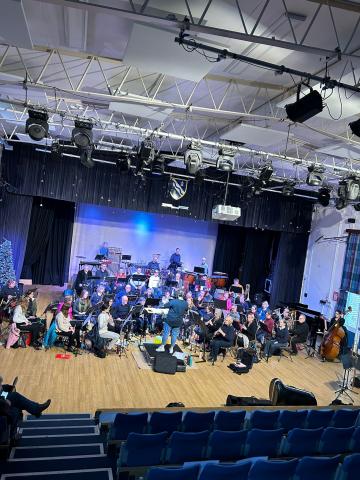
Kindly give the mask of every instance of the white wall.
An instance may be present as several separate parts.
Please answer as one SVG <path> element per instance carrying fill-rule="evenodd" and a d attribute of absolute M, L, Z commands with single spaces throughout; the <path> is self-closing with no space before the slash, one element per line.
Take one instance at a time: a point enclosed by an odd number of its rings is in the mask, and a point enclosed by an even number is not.
<path fill-rule="evenodd" d="M 182 259 L 185 269 L 192 270 L 195 265 L 199 265 L 202 257 L 206 256 L 211 271 L 217 236 L 217 224 L 171 215 L 154 214 L 86 204 L 81 204 L 77 206 L 73 232 L 69 277 L 78 271 L 79 256 L 85 256 L 87 260 L 93 260 L 101 244 L 106 240 L 110 246 L 121 248 L 123 253 L 132 255 L 132 261 L 142 263 L 148 263 L 152 258 L 152 253 L 161 253 L 160 265 L 168 267 L 170 255 L 174 252 L 176 247 L 180 247 Z"/>
<path fill-rule="evenodd" d="M 336 240 L 332 237 L 347 237 L 346 229 L 360 229 L 360 213 L 355 211 L 353 207 L 349 206 L 345 209 L 338 211 L 333 207 L 326 207 L 316 206 L 312 221 L 311 232 L 309 238 L 306 262 L 305 266 L 302 290 L 300 301 L 301 303 L 308 304 L 310 309 L 323 312 L 325 316 L 332 317 L 337 302 L 333 300 L 333 293 L 340 290 L 341 281 L 346 247 L 346 238 L 340 240 Z M 357 223 L 353 224 L 347 222 L 348 218 L 355 218 Z M 325 300 L 326 304 L 322 306 L 319 300 Z"/>

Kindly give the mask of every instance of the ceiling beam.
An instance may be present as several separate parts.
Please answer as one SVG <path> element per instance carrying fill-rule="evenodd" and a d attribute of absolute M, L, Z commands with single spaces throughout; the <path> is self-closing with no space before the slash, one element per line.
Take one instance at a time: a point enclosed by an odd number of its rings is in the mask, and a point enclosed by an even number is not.
<path fill-rule="evenodd" d="M 360 7 L 359 3 L 353 1 L 347 0 L 306 0 L 312 3 L 315 3 L 332 7 L 344 10 L 360 13 Z"/>
<path fill-rule="evenodd" d="M 339 55 L 338 50 L 332 50 L 290 42 L 279 40 L 273 37 L 267 37 L 220 28 L 207 26 L 203 24 L 180 21 L 176 19 L 171 19 L 136 11 L 130 8 L 130 3 L 128 9 L 106 5 L 102 5 L 91 1 L 84 2 L 80 0 L 37 0 L 40 2 L 72 7 L 102 13 L 107 11 L 113 15 L 117 14 L 124 18 L 134 21 L 140 21 L 155 27 L 176 28 L 184 28 L 189 31 L 214 36 L 238 40 L 250 43 L 261 44 L 294 51 L 332 58 Z M 351 57 L 360 58 L 360 56 L 343 53 L 343 57 Z"/>

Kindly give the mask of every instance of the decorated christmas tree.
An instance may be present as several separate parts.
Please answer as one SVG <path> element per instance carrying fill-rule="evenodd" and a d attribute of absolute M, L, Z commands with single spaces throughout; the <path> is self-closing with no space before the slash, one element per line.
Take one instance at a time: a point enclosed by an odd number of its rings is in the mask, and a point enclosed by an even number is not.
<path fill-rule="evenodd" d="M 5 239 L 0 245 L 0 287 L 2 287 L 8 280 L 13 279 L 15 280 L 16 278 L 13 261 L 12 246 L 11 241 Z"/>

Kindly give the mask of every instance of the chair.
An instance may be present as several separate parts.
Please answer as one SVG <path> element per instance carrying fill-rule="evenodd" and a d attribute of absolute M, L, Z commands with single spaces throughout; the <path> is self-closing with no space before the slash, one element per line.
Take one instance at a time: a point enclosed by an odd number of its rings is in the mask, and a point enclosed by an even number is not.
<path fill-rule="evenodd" d="M 295 480 L 335 480 L 341 457 L 342 456 L 338 455 L 330 458 L 318 457 L 309 457 L 305 456 L 300 460 L 295 473 Z"/>
<path fill-rule="evenodd" d="M 279 416 L 280 413 L 277 409 L 276 411 L 254 410 L 250 418 L 249 424 L 249 428 L 253 429 L 253 428 L 257 429 L 268 430 L 276 429 Z"/>
<path fill-rule="evenodd" d="M 244 456 L 243 455 L 245 445 L 248 432 L 247 430 L 243 430 L 236 432 L 219 431 L 217 430 L 210 434 L 208 446 L 208 459 L 216 459 L 222 461 L 237 460 Z"/>
<path fill-rule="evenodd" d="M 195 412 L 189 411 L 185 413 L 182 424 L 182 430 L 185 432 L 201 432 L 207 430 L 211 430 L 213 426 L 215 411 L 205 412 Z"/>
<path fill-rule="evenodd" d="M 305 425 L 305 428 L 310 429 L 316 429 L 321 427 L 325 427 L 329 426 L 330 423 L 333 416 L 334 411 L 332 410 L 309 410 L 308 413 Z"/>
<path fill-rule="evenodd" d="M 214 424 L 214 430 L 229 431 L 237 431 L 242 429 L 244 425 L 245 416 L 247 411 L 218 411 L 215 417 Z"/>
<path fill-rule="evenodd" d="M 209 433 L 208 431 L 187 433 L 183 432 L 178 432 L 174 431 L 170 437 L 166 457 L 166 463 L 174 464 L 178 464 L 189 461 L 201 460 L 205 458 L 206 449 Z"/>
<path fill-rule="evenodd" d="M 150 433 L 157 433 L 165 431 L 170 435 L 170 434 L 179 429 L 182 419 L 182 412 L 180 411 L 178 412 L 156 412 L 152 413 L 150 419 L 149 423 Z"/>
<path fill-rule="evenodd" d="M 199 471 L 198 465 L 192 465 L 190 466 L 185 466 L 178 468 L 154 467 L 150 468 L 147 475 L 146 479 L 149 480 L 197 480 Z"/>
<path fill-rule="evenodd" d="M 350 451 L 354 453 L 360 453 L 360 427 L 355 428 L 355 429 L 350 442 Z"/>
<path fill-rule="evenodd" d="M 245 461 L 230 465 L 213 464 L 205 465 L 205 466 L 199 476 L 199 480 L 247 480 L 249 471 L 252 465 L 252 460 L 245 460 Z"/>
<path fill-rule="evenodd" d="M 273 457 L 277 456 L 280 450 L 280 446 L 284 432 L 283 429 L 271 430 L 267 430 L 253 429 L 248 432 L 244 453 L 245 457 L 258 456 L 266 456 Z"/>
<path fill-rule="evenodd" d="M 298 461 L 297 459 L 287 461 L 271 460 L 259 460 L 252 465 L 249 472 L 248 476 L 248 480 L 288 480 L 293 477 L 294 474 L 297 467 Z"/>
<path fill-rule="evenodd" d="M 358 480 L 359 476 L 360 466 L 360 454 L 357 453 L 352 455 L 346 456 L 339 471 L 339 476 L 338 474 L 337 480 Z"/>
<path fill-rule="evenodd" d="M 357 422 L 359 414 L 359 409 L 340 409 L 335 411 L 332 418 L 331 423 L 329 426 L 339 428 L 343 428 L 355 426 Z"/>
<path fill-rule="evenodd" d="M 290 359 L 291 362 L 293 362 L 292 355 L 292 350 L 290 345 L 285 345 L 287 346 L 279 347 L 279 355 L 278 362 L 282 361 L 281 360 L 281 358 L 285 358 Z"/>
<path fill-rule="evenodd" d="M 287 432 L 294 428 L 302 428 L 304 427 L 307 415 L 307 410 L 291 411 L 293 410 L 281 410 L 278 420 L 278 427 L 283 429 Z"/>
<path fill-rule="evenodd" d="M 324 429 L 323 428 L 313 429 L 305 429 L 295 428 L 290 430 L 286 438 L 283 443 L 282 448 L 282 455 L 293 457 L 301 457 L 307 455 L 313 455 L 317 454 L 319 447 L 320 440 Z"/>
<path fill-rule="evenodd" d="M 319 453 L 324 454 L 341 454 L 345 453 L 349 451 L 351 438 L 355 430 L 355 427 L 339 428 L 329 427 L 325 428 L 320 441 L 319 448 Z"/>
<path fill-rule="evenodd" d="M 119 466 L 126 466 L 131 467 L 153 465 L 157 465 L 162 463 L 164 450 L 166 445 L 167 435 L 167 431 L 155 434 L 147 434 L 129 433 L 126 443 L 121 448 L 119 459 Z"/>
<path fill-rule="evenodd" d="M 126 440 L 130 432 L 131 433 L 145 433 L 147 425 L 148 417 L 148 413 L 117 413 L 114 422 L 111 426 L 109 433 L 109 441 L 115 441 Z"/>

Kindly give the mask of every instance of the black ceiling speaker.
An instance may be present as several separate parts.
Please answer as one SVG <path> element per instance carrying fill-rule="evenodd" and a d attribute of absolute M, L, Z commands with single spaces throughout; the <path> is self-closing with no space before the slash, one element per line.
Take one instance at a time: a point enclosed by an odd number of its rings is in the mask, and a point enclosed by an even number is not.
<path fill-rule="evenodd" d="M 323 110 L 323 100 L 321 95 L 317 90 L 313 90 L 308 94 L 299 99 L 299 90 L 298 93 L 298 97 L 297 101 L 291 104 L 287 104 L 285 107 L 288 117 L 291 121 L 301 123 L 318 114 Z"/>

